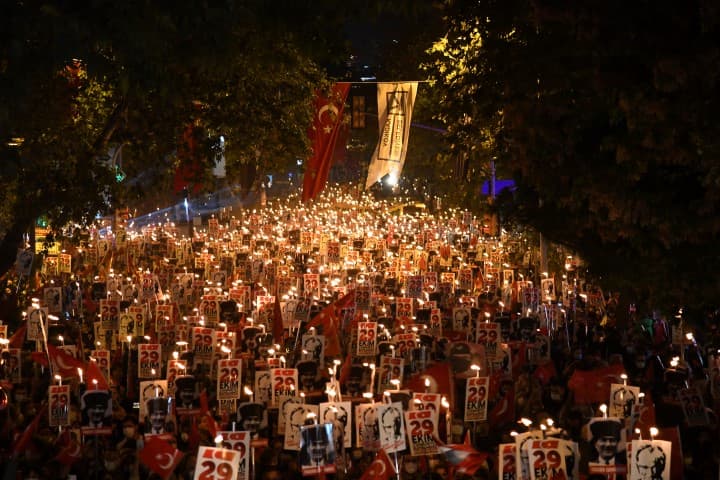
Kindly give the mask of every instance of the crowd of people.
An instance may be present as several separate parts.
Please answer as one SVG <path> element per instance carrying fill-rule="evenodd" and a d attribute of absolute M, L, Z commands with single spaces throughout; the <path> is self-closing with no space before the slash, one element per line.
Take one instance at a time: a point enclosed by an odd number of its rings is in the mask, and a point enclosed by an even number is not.
<path fill-rule="evenodd" d="M 585 282 L 572 260 L 557 272 L 541 272 L 523 234 L 491 231 L 482 220 L 465 211 L 430 212 L 417 206 L 397 207 L 348 190 L 332 189 L 308 206 L 291 197 L 260 208 L 225 212 L 184 235 L 171 223 L 133 230 L 132 219 L 89 231 L 87 238 L 58 240 L 57 248 L 33 257 L 31 249 L 19 253 L 17 269 L 5 275 L 4 300 L 25 300 L 21 315 L 8 310 L 0 328 L 0 457 L 6 479 L 231 478 L 208 472 L 198 460 L 205 446 L 240 451 L 239 477 L 266 480 L 307 476 L 342 479 L 379 478 L 422 479 L 477 478 L 524 479 L 686 479 L 719 478 L 717 410 L 720 406 L 720 335 L 710 318 L 695 319 L 696 332 L 678 312 L 618 312 L 618 299 Z M 561 452 L 556 463 L 537 464 L 539 453 Z M 16 294 L 29 285 L 25 298 Z"/>

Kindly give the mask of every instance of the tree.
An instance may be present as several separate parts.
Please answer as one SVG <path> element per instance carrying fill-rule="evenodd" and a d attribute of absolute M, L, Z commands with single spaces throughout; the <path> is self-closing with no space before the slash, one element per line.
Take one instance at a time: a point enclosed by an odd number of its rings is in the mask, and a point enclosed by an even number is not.
<path fill-rule="evenodd" d="M 720 11 L 708 2 L 576 2 L 518 1 L 448 2 L 448 32 L 431 53 L 429 64 L 443 98 L 443 118 L 458 139 L 465 133 L 471 141 L 456 145 L 489 143 L 489 153 L 497 157 L 501 168 L 513 173 L 518 187 L 503 209 L 513 218 L 534 226 L 552 239 L 581 253 L 590 271 L 607 285 L 627 291 L 655 305 L 703 305 L 716 303 L 715 293 L 720 285 L 720 257 L 714 244 L 720 227 L 718 219 L 718 126 L 713 117 L 720 99 L 717 37 Z"/>
<path fill-rule="evenodd" d="M 345 46 L 336 33 L 348 9 L 338 9 L 333 2 L 278 1 L 273 3 L 256 0 L 198 4 L 192 1 L 152 2 L 129 0 L 125 2 L 99 1 L 60 2 L 56 1 L 4 2 L 0 9 L 0 155 L 4 166 L 0 171 L 0 273 L 11 265 L 22 236 L 40 215 L 46 215 L 56 229 L 71 221 L 86 224 L 98 215 L 155 190 L 169 192 L 174 171 L 183 163 L 194 165 L 201 176 L 212 166 L 219 136 L 225 137 L 228 172 L 235 177 L 280 168 L 307 154 L 306 130 L 316 89 L 327 84 L 322 66 L 334 65 L 344 58 Z M 195 148 L 189 150 L 179 144 L 188 125 L 192 125 Z"/>

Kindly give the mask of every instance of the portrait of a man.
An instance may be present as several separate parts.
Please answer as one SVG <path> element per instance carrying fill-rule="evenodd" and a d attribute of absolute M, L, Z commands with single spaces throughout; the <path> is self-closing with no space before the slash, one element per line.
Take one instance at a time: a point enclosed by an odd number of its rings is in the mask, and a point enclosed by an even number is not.
<path fill-rule="evenodd" d="M 405 444 L 404 423 L 402 409 L 402 404 L 398 402 L 384 405 L 377 407 L 377 415 L 379 427 L 380 439 L 380 444 L 387 452 L 397 451 L 405 449 Z"/>
<path fill-rule="evenodd" d="M 198 399 L 196 392 L 196 379 L 190 375 L 182 375 L 176 377 L 174 382 L 175 388 L 175 396 L 176 408 L 179 413 L 188 413 L 193 410 L 199 408 Z"/>
<path fill-rule="evenodd" d="M 633 477 L 642 480 L 665 480 L 669 479 L 669 470 L 667 467 L 669 452 L 666 452 L 660 445 L 653 442 L 647 442 L 639 447 L 633 454 Z"/>
<path fill-rule="evenodd" d="M 105 390 L 88 390 L 81 396 L 81 406 L 83 418 L 83 426 L 90 429 L 98 429 L 112 426 L 110 423 L 112 415 L 112 401 L 110 393 Z"/>
<path fill-rule="evenodd" d="M 300 459 L 301 469 L 305 471 L 315 471 L 319 470 L 328 473 L 334 472 L 334 468 L 336 454 L 333 439 L 333 426 L 330 424 L 320 424 L 318 425 L 309 425 L 301 427 Z"/>
<path fill-rule="evenodd" d="M 591 435 L 590 442 L 593 448 L 588 464 L 591 472 L 594 466 L 626 465 L 627 461 L 622 435 L 623 424 L 619 418 L 601 418 L 590 422 L 589 427 Z M 599 470 L 606 471 L 605 467 Z"/>
<path fill-rule="evenodd" d="M 158 435 L 168 433 L 173 430 L 172 425 L 168 422 L 169 410 L 169 399 L 162 397 L 155 397 L 147 399 L 146 406 L 148 417 L 146 424 L 147 424 L 147 433 L 153 435 Z"/>
<path fill-rule="evenodd" d="M 241 430 L 249 431 L 252 437 L 260 436 L 262 432 L 267 426 L 267 422 L 263 405 L 261 403 L 253 402 L 246 402 L 239 405 L 237 412 L 237 419 L 241 427 Z"/>

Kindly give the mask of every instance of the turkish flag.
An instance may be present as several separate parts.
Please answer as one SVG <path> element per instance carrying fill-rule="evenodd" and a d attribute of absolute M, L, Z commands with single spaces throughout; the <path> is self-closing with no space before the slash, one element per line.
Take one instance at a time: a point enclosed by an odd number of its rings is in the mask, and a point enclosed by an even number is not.
<path fill-rule="evenodd" d="M 445 395 L 450 405 L 454 405 L 454 390 L 452 369 L 449 362 L 439 362 L 428 367 L 423 371 L 409 378 L 404 387 L 416 393 L 424 392 L 426 388 L 425 383 L 425 379 L 429 379 L 429 393 L 437 393 Z"/>
<path fill-rule="evenodd" d="M 64 378 L 69 377 L 78 376 L 78 368 L 86 367 L 83 361 L 77 359 L 62 349 L 49 344 L 48 347 L 48 355 L 53 365 L 53 370 L 54 374 L 57 374 Z"/>
<path fill-rule="evenodd" d="M 573 393 L 576 404 L 609 403 L 611 383 L 621 383 L 621 376 L 625 371 L 621 363 L 607 366 L 590 370 L 575 370 L 568 382 L 568 387 Z"/>
<path fill-rule="evenodd" d="M 168 441 L 162 439 L 155 436 L 147 436 L 144 443 L 144 448 L 140 451 L 138 456 L 139 460 L 151 470 L 156 473 L 164 480 L 169 477 L 182 459 L 184 454 L 171 445 Z"/>
<path fill-rule="evenodd" d="M 280 301 L 280 295 L 276 293 L 275 298 L 273 321 L 272 327 L 273 337 L 273 341 L 277 344 L 284 345 L 283 333 L 284 335 L 284 330 L 282 312 Z"/>
<path fill-rule="evenodd" d="M 24 344 L 27 330 L 27 324 L 21 325 L 9 339 L 8 348 L 22 348 L 23 344 Z"/>
<path fill-rule="evenodd" d="M 380 449 L 372 463 L 370 464 L 360 480 L 387 480 L 396 475 L 393 465 L 384 449 Z"/>
<path fill-rule="evenodd" d="M 33 436 L 34 436 L 39 427 L 41 419 L 44 417 L 47 412 L 47 405 L 43 404 L 40 409 L 40 413 L 36 414 L 35 418 L 27 426 L 20 437 L 17 440 L 13 448 L 13 455 L 16 456 L 23 452 L 28 448 Z"/>
<path fill-rule="evenodd" d="M 355 295 L 353 290 L 327 306 L 311 319 L 306 328 L 322 326 L 322 334 L 326 337 L 325 356 L 339 356 L 341 353 L 339 338 L 339 333 L 338 329 L 339 319 L 337 315 L 337 311 L 350 305 L 354 302 Z"/>
<path fill-rule="evenodd" d="M 94 389 L 101 390 L 109 390 L 109 385 L 107 380 L 101 371 L 97 363 L 97 362 L 91 360 L 85 364 L 86 366 L 86 372 L 85 381 L 87 385 L 91 385 L 95 384 Z M 98 383 L 93 382 L 94 379 Z"/>
<path fill-rule="evenodd" d="M 55 457 L 56 460 L 64 465 L 69 466 L 73 464 L 82 458 L 82 449 L 79 441 L 73 438 L 72 437 L 69 429 L 65 429 L 58 437 L 55 443 L 56 448 L 60 450 Z"/>
<path fill-rule="evenodd" d="M 350 83 L 344 82 L 338 82 L 333 87 L 329 99 L 318 93 L 315 103 L 315 117 L 309 135 L 313 151 L 312 155 L 308 161 L 304 175 L 302 197 L 303 202 L 313 199 L 323 190 L 333 161 L 333 154 L 339 131 L 339 127 L 343 120 L 344 105 L 350 88 Z"/>

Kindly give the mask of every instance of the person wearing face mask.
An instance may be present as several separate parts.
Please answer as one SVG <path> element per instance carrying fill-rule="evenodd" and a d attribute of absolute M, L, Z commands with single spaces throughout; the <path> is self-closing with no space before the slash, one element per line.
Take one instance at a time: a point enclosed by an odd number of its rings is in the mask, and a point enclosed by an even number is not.
<path fill-rule="evenodd" d="M 127 416 L 123 419 L 122 426 L 122 439 L 117 443 L 117 448 L 121 450 L 126 449 L 136 451 L 138 447 L 138 441 L 140 437 L 138 426 L 138 424 L 135 418 L 131 416 Z"/>

